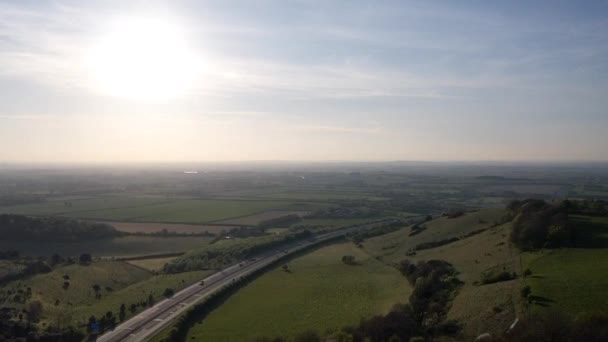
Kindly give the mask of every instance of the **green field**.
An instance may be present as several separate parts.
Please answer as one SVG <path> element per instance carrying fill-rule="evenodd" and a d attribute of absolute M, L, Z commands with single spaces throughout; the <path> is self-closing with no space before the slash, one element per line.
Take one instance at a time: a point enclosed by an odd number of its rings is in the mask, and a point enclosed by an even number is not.
<path fill-rule="evenodd" d="M 533 300 L 532 309 L 555 308 L 573 313 L 608 310 L 608 276 L 608 217 L 573 216 L 572 220 L 577 233 L 576 248 L 565 248 L 553 250 L 544 250 L 534 253 L 523 253 L 522 259 L 525 266 L 531 269 L 534 274 L 526 279 L 526 284 L 531 285 Z"/>
<path fill-rule="evenodd" d="M 190 338 L 213 341 L 247 341 L 259 336 L 293 335 L 304 330 L 313 329 L 323 332 L 347 325 L 357 324 L 361 318 L 387 312 L 395 303 L 406 303 L 410 290 L 405 280 L 397 270 L 370 257 L 351 243 L 345 243 L 322 248 L 288 263 L 291 272 L 286 272 L 279 268 L 269 272 L 245 287 L 230 298 L 199 325 L 195 325 L 190 334 Z M 343 255 L 354 255 L 361 264 L 354 266 L 345 265 L 341 260 Z"/>
<path fill-rule="evenodd" d="M 582 312 L 597 311 L 607 312 L 608 308 L 608 276 L 608 249 L 590 249 L 568 248 L 558 250 L 544 251 L 540 254 L 527 254 L 524 259 L 534 275 L 525 279 L 525 283 L 531 286 L 534 301 L 532 305 L 533 310 L 544 308 L 554 308 L 574 314 Z"/>
<path fill-rule="evenodd" d="M 285 192 L 276 192 L 259 195 L 255 197 L 274 199 L 299 200 L 316 200 L 320 201 L 343 200 L 363 199 L 376 200 L 380 200 L 384 199 L 369 193 L 361 192 L 345 192 L 337 191 L 333 192 L 303 191 L 287 191 Z"/>
<path fill-rule="evenodd" d="M 272 209 L 289 210 L 314 210 L 327 206 L 317 203 L 299 203 L 292 201 L 268 200 L 245 200 L 187 199 L 171 200 L 161 197 L 130 197 L 109 196 L 90 199 L 70 200 L 71 206 L 66 206 L 63 201 L 49 201 L 33 204 L 0 207 L 0 213 L 7 213 L 33 215 L 58 215 L 76 218 L 95 220 L 145 222 L 186 223 L 202 224 L 250 215 Z"/>
<path fill-rule="evenodd" d="M 107 239 L 94 241 L 72 242 L 24 242 L 0 241 L 0 250 L 18 250 L 22 255 L 39 256 L 43 256 L 48 257 L 55 253 L 65 256 L 78 256 L 83 253 L 89 253 L 96 257 L 121 257 L 182 252 L 207 245 L 213 238 L 196 236 L 192 237 L 166 237 L 134 236 L 127 236 L 111 239 Z"/>
<path fill-rule="evenodd" d="M 169 201 L 163 197 L 141 197 L 119 196 L 100 196 L 100 197 L 80 199 L 73 199 L 69 200 L 70 205 L 66 206 L 65 201 L 61 200 L 53 200 L 30 204 L 17 205 L 0 207 L 0 213 L 7 213 L 29 215 L 67 215 L 77 217 L 80 215 L 86 215 L 85 212 L 105 209 L 120 208 L 132 208 L 163 203 Z"/>

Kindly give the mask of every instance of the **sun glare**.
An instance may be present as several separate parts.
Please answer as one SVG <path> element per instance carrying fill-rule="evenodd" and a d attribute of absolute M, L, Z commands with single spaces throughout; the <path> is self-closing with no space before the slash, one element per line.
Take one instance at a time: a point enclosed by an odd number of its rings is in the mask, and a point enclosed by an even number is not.
<path fill-rule="evenodd" d="M 164 20 L 145 18 L 123 18 L 112 23 L 108 32 L 100 38 L 96 45 L 90 51 L 88 63 L 94 82 L 94 87 L 101 92 L 108 95 L 143 101 L 163 101 L 173 99 L 184 94 L 193 83 L 198 67 L 197 58 L 189 47 L 183 34 L 178 27 Z"/>

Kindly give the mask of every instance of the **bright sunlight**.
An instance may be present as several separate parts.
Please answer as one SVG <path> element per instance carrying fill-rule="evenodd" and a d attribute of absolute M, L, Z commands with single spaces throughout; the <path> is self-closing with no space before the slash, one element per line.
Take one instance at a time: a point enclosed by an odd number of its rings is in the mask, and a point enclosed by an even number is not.
<path fill-rule="evenodd" d="M 90 51 L 88 62 L 96 90 L 108 95 L 139 101 L 164 101 L 173 99 L 184 94 L 191 85 L 198 68 L 197 58 L 189 47 L 183 34 L 178 27 L 167 21 L 149 18 L 131 18 L 118 19 L 110 25 L 108 31 Z"/>

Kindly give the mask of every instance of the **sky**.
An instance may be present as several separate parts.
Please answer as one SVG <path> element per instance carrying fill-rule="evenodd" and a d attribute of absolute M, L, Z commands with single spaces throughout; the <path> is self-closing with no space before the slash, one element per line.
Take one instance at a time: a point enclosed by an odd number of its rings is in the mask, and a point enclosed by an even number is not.
<path fill-rule="evenodd" d="M 150 1 L 21 1 L 0 1 L 0 162 L 153 162 L 268 160 L 339 160 L 382 161 L 386 160 L 501 161 L 608 160 L 608 2 L 604 1 Z"/>

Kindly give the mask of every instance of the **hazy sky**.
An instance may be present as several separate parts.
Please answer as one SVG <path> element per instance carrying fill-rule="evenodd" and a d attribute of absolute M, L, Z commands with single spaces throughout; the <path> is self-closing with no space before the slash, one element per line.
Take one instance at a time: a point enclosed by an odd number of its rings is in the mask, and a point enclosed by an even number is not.
<path fill-rule="evenodd" d="M 0 161 L 187 161 L 236 160 L 608 160 L 608 2 L 604 1 L 231 1 L 26 1 L 0 2 Z"/>

